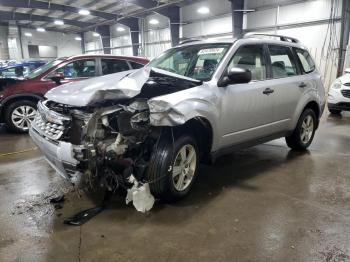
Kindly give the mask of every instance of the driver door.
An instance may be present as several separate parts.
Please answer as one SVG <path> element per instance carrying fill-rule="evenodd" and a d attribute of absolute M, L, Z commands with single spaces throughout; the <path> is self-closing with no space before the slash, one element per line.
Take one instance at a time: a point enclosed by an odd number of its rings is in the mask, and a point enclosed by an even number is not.
<path fill-rule="evenodd" d="M 266 65 L 266 53 L 264 45 L 244 45 L 239 48 L 233 56 L 228 66 L 227 70 L 236 67 L 250 70 L 252 74 L 252 79 L 249 83 L 243 84 L 230 84 L 225 87 L 219 87 L 222 94 L 221 130 L 222 142 L 222 147 L 226 147 L 232 145 L 236 145 L 264 137 L 268 136 L 271 132 L 271 126 L 273 109 L 273 105 L 271 95 L 273 90 L 269 89 L 269 85 L 266 80 L 268 71 Z"/>

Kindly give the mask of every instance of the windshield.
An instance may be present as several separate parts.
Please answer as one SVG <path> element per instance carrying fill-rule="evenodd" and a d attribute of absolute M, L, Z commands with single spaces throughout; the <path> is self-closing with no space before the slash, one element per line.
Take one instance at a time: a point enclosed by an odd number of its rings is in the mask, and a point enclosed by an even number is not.
<path fill-rule="evenodd" d="M 147 66 L 154 67 L 178 74 L 184 76 L 190 77 L 198 80 L 207 81 L 211 79 L 217 67 L 228 50 L 232 44 L 216 44 L 205 44 L 186 46 L 171 49 L 167 51 L 157 58 L 156 58 L 149 63 Z"/>
<path fill-rule="evenodd" d="M 45 64 L 46 65 L 41 66 L 34 70 L 30 73 L 28 75 L 26 78 L 30 79 L 38 76 L 46 71 L 52 67 L 57 65 L 63 61 L 65 60 L 63 59 L 57 59 L 55 60 L 54 60 Z"/>

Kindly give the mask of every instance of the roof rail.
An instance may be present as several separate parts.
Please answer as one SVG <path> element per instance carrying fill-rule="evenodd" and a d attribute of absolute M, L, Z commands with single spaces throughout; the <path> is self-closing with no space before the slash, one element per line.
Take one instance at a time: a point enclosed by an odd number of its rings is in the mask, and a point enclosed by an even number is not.
<path fill-rule="evenodd" d="M 246 33 L 243 38 L 248 38 L 256 36 L 266 36 L 279 38 L 282 41 L 290 42 L 295 43 L 299 43 L 299 40 L 295 38 L 287 36 L 280 35 L 274 34 L 260 33 L 256 33 L 250 32 L 252 33 Z"/>
<path fill-rule="evenodd" d="M 179 43 L 179 45 L 185 44 L 198 41 L 201 41 L 201 39 L 187 39 L 189 40 L 185 40 Z"/>

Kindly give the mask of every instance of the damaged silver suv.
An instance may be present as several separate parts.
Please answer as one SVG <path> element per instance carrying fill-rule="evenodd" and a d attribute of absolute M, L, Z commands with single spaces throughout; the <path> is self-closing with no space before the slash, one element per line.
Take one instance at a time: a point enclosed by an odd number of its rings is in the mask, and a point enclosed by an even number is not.
<path fill-rule="evenodd" d="M 46 95 L 47 100 L 39 103 L 37 115 L 31 126 L 30 135 L 46 157 L 48 161 L 59 174 L 67 178 L 75 176 L 91 176 L 96 178 L 108 189 L 112 191 L 119 187 L 136 190 L 145 185 L 153 197 L 167 201 L 174 201 L 186 195 L 190 190 L 196 177 L 200 161 L 211 162 L 220 155 L 235 150 L 285 136 L 288 147 L 297 150 L 305 150 L 311 144 L 325 105 L 325 94 L 321 78 L 309 53 L 296 39 L 275 35 L 267 37 L 260 35 L 250 35 L 240 39 L 200 41 L 190 41 L 168 50 L 141 69 L 128 71 L 68 84 L 50 90 Z"/>

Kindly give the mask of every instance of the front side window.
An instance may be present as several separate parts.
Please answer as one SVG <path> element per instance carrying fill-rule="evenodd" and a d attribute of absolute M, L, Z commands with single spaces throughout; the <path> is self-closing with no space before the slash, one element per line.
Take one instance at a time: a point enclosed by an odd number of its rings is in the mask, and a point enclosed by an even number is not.
<path fill-rule="evenodd" d="M 273 45 L 269 45 L 269 50 L 271 61 L 272 73 L 272 77 L 275 78 L 280 78 L 297 75 L 297 71 L 295 62 L 290 48 L 286 46 Z"/>
<path fill-rule="evenodd" d="M 96 65 L 95 59 L 88 59 L 86 60 L 80 60 L 74 61 L 63 66 L 55 70 L 53 74 L 57 74 L 58 73 L 63 74 L 65 78 L 69 78 L 90 77 L 94 77 L 95 75 L 95 63 Z"/>
<path fill-rule="evenodd" d="M 229 62 L 228 71 L 232 68 L 236 67 L 249 70 L 252 75 L 252 80 L 262 80 L 266 79 L 266 66 L 264 54 L 264 50 L 262 45 L 248 45 L 240 48 L 238 50 L 234 55 L 230 63 Z"/>
<path fill-rule="evenodd" d="M 154 67 L 178 74 L 184 76 L 190 77 L 199 80 L 205 81 L 209 81 L 212 77 L 222 59 L 232 44 L 197 44 L 199 45 L 185 46 L 171 49 L 162 54 L 160 57 L 156 58 L 149 63 L 147 66 Z"/>
<path fill-rule="evenodd" d="M 297 48 L 296 47 L 296 52 L 302 66 L 303 70 L 305 73 L 309 73 L 315 70 L 315 64 L 310 55 L 308 52 L 308 51 Z"/>
<path fill-rule="evenodd" d="M 104 75 L 120 72 L 128 70 L 130 70 L 128 63 L 124 60 L 110 59 L 101 59 L 102 73 Z"/>

